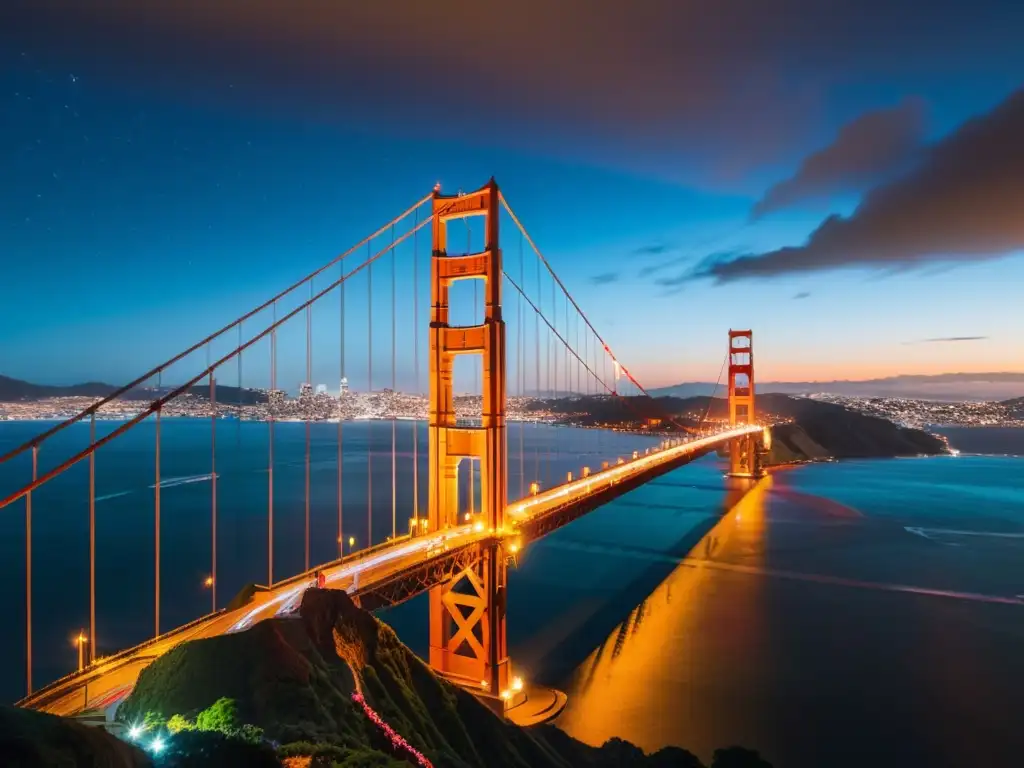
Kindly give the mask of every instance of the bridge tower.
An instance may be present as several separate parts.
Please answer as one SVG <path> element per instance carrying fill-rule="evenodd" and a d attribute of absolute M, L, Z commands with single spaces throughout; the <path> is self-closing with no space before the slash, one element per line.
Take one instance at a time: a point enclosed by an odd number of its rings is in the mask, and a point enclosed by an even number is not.
<path fill-rule="evenodd" d="M 433 196 L 432 296 L 429 368 L 429 531 L 433 534 L 460 524 L 458 517 L 458 467 L 465 458 L 477 458 L 480 462 L 482 524 L 493 532 L 502 529 L 507 498 L 505 328 L 501 310 L 502 260 L 499 244 L 499 189 L 493 178 L 483 188 L 467 194 L 442 195 L 436 189 Z M 477 561 L 443 585 L 430 589 L 430 665 L 435 671 L 466 687 L 492 698 L 497 709 L 508 698 L 510 674 L 506 642 L 506 559 L 500 543 L 483 543 Z M 482 355 L 482 422 L 480 427 L 458 427 L 453 398 L 453 368 L 455 356 L 462 354 Z M 484 281 L 485 310 L 482 324 L 465 327 L 449 325 L 449 289 L 452 283 L 466 278 Z M 447 223 L 453 219 L 485 216 L 486 244 L 481 253 L 451 255 L 447 254 Z"/>
<path fill-rule="evenodd" d="M 755 423 L 755 387 L 752 334 L 751 330 L 729 330 L 728 391 L 730 425 L 734 427 Z M 733 441 L 729 448 L 729 477 L 754 478 L 763 476 L 764 472 L 761 465 L 761 439 L 755 434 Z"/>

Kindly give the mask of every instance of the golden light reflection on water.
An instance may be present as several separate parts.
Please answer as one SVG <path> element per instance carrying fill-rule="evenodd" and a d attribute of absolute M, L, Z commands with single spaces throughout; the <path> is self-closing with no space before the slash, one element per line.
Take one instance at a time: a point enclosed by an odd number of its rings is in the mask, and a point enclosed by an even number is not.
<path fill-rule="evenodd" d="M 692 693 L 706 675 L 698 666 L 705 653 L 700 649 L 705 621 L 728 622 L 728 629 L 706 633 L 734 638 L 736 654 L 716 648 L 717 659 L 728 659 L 734 670 L 715 669 L 716 680 L 728 688 L 730 676 L 736 681 L 744 662 L 736 657 L 745 645 L 761 642 L 763 580 L 702 567 L 719 559 L 756 567 L 764 564 L 767 530 L 767 502 L 772 480 L 768 476 L 755 484 L 737 485 L 727 493 L 726 512 L 716 525 L 696 544 L 686 558 L 608 637 L 579 667 L 567 689 L 569 702 L 557 724 L 574 737 L 596 746 L 617 735 L 650 751 L 672 743 L 697 749 L 704 739 L 695 738 L 705 731 L 710 710 L 701 706 L 699 694 Z M 679 685 L 690 687 L 685 709 L 680 709 Z M 733 581 L 726 594 L 722 592 L 723 580 Z M 725 611 L 714 601 L 729 600 Z"/>

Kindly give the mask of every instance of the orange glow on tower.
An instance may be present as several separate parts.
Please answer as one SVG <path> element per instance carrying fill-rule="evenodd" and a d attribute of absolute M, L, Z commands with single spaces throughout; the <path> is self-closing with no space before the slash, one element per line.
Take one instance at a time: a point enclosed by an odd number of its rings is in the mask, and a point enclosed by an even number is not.
<path fill-rule="evenodd" d="M 728 392 L 730 425 L 734 427 L 756 423 L 752 330 L 729 330 L 728 365 Z M 758 441 L 753 435 L 731 441 L 729 450 L 730 458 L 729 475 L 735 477 L 760 477 L 763 473 L 759 465 L 758 452 Z"/>
<path fill-rule="evenodd" d="M 481 490 L 480 529 L 501 530 L 507 500 L 505 411 L 506 407 L 505 332 L 501 306 L 502 264 L 498 228 L 500 201 L 498 186 L 493 179 L 480 190 L 466 194 L 444 196 L 435 188 L 433 195 L 432 297 L 429 366 L 429 531 L 433 533 L 458 525 L 458 472 L 460 463 L 467 458 L 480 459 Z M 506 560 L 496 544 L 482 544 L 480 558 L 451 581 L 430 590 L 430 664 L 433 669 L 467 687 L 476 687 L 495 697 L 509 690 L 509 661 L 507 655 L 505 619 Z M 453 395 L 453 361 L 458 354 L 479 354 L 483 360 L 482 422 L 480 427 L 457 427 Z M 465 327 L 449 326 L 449 290 L 452 283 L 466 278 L 484 281 L 485 314 L 481 325 Z M 450 220 L 484 215 L 486 240 L 483 252 L 452 255 L 447 253 L 447 224 Z"/>

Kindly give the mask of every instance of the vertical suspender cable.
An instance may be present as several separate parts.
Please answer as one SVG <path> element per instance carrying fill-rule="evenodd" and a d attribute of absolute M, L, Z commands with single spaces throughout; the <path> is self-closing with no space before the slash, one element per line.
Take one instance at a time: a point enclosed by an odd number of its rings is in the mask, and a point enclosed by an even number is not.
<path fill-rule="evenodd" d="M 26 555 L 25 559 L 26 575 L 26 681 L 28 694 L 33 693 L 33 653 L 32 624 L 32 491 L 25 494 L 25 535 Z M 38 468 L 38 444 L 32 446 L 32 479 L 33 483 L 37 480 Z"/>
<path fill-rule="evenodd" d="M 534 313 L 535 323 L 535 389 L 534 396 L 539 399 L 541 395 L 540 379 L 541 375 L 540 313 L 536 309 Z M 535 456 L 534 481 L 540 482 L 540 447 L 539 440 L 540 430 L 536 428 L 539 424 L 539 419 L 534 430 L 534 452 Z M 540 306 L 542 294 L 541 287 L 541 264 L 539 258 L 536 262 L 537 270 L 537 306 Z"/>
<path fill-rule="evenodd" d="M 419 316 L 418 303 L 418 240 L 419 208 L 417 207 L 415 215 L 415 223 L 416 229 L 413 236 L 413 268 L 412 272 L 413 294 L 413 362 L 415 382 L 415 393 L 418 398 L 420 381 L 419 374 L 419 346 L 420 342 L 418 327 Z M 414 533 L 419 531 L 419 513 L 418 448 L 418 416 L 413 422 L 413 495 Z"/>
<path fill-rule="evenodd" d="M 310 412 L 302 413 L 305 424 L 305 514 L 304 559 L 304 570 L 308 571 L 310 567 L 310 500 L 311 444 L 311 431 Z M 311 317 L 312 303 L 306 307 L 306 392 L 312 393 L 312 347 L 311 343 L 312 323 Z M 310 294 L 310 300 L 313 300 L 313 278 L 309 280 Z M 313 407 L 312 394 L 305 404 L 307 409 Z"/>
<path fill-rule="evenodd" d="M 392 391 L 391 398 L 392 466 L 392 540 L 397 536 L 397 468 L 395 395 L 397 387 L 396 356 L 397 331 L 396 326 L 396 276 L 395 227 L 392 223 L 391 232 L 391 341 L 391 360 L 392 370 L 391 387 Z"/>
<path fill-rule="evenodd" d="M 366 547 L 372 546 L 372 520 L 373 498 L 372 467 L 372 429 L 373 417 L 367 421 L 367 538 Z M 372 343 L 373 339 L 372 332 L 372 260 L 368 265 L 367 272 L 368 300 L 367 304 L 368 318 L 368 398 L 372 397 L 373 388 L 372 375 Z M 372 252 L 369 242 L 366 247 L 369 259 Z"/>
<path fill-rule="evenodd" d="M 216 612 L 217 566 L 217 482 L 216 449 L 217 407 L 216 400 L 216 379 L 212 369 L 209 376 L 211 415 L 211 578 L 211 601 L 212 611 Z M 207 350 L 209 355 L 209 344 Z"/>
<path fill-rule="evenodd" d="M 95 450 L 90 454 L 89 467 L 89 539 L 90 573 L 89 577 L 90 593 L 90 618 L 89 657 L 90 663 L 95 659 L 96 647 L 96 593 L 95 588 L 96 566 L 95 554 L 96 534 L 95 503 Z M 90 444 L 95 444 L 96 437 L 95 410 L 90 415 Z"/>
<path fill-rule="evenodd" d="M 154 550 L 155 554 L 154 563 L 155 587 L 154 636 L 159 636 L 160 632 L 160 537 L 161 522 L 160 520 L 161 504 L 161 420 L 162 408 L 157 408 L 156 413 L 155 440 L 155 465 L 154 530 L 155 534 L 154 541 Z"/>
<path fill-rule="evenodd" d="M 242 390 L 242 357 L 243 353 L 239 352 L 237 359 L 237 402 L 236 425 L 236 445 L 239 449 L 241 445 L 241 433 L 242 413 L 244 404 Z M 242 347 L 242 327 L 243 323 L 239 321 L 238 330 L 238 347 Z"/>
<path fill-rule="evenodd" d="M 343 279 L 339 287 L 340 317 L 339 325 L 340 343 L 340 370 L 337 431 L 337 553 L 339 559 L 344 555 L 343 524 L 343 433 L 345 384 L 346 380 L 345 371 L 345 283 Z M 339 263 L 339 271 L 343 278 L 345 273 L 344 258 Z"/>
<path fill-rule="evenodd" d="M 523 332 L 524 328 L 523 305 L 523 296 L 517 294 L 517 374 L 519 381 L 520 406 L 519 410 L 520 416 L 519 425 L 519 454 L 520 498 L 526 497 L 525 475 L 524 440 L 524 430 L 525 426 L 523 406 L 525 402 L 525 375 L 523 355 Z M 519 251 L 520 283 L 525 289 L 523 248 L 524 240 L 521 232 Z"/>
<path fill-rule="evenodd" d="M 276 360 L 276 327 L 271 332 L 270 339 L 270 401 L 268 411 L 268 523 L 267 586 L 272 586 L 274 582 L 273 577 L 274 553 L 274 467 L 275 419 L 277 403 Z M 276 326 L 277 319 L 276 302 L 273 303 L 273 324 Z"/>

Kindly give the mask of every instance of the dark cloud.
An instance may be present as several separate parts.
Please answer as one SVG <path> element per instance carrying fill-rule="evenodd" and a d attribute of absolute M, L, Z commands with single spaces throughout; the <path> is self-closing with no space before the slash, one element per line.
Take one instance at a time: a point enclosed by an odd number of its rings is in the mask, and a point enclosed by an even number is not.
<path fill-rule="evenodd" d="M 811 296 L 810 292 L 803 291 L 795 294 L 792 298 L 794 300 L 800 300 L 805 299 Z"/>
<path fill-rule="evenodd" d="M 643 256 L 650 255 L 659 255 L 664 253 L 669 250 L 669 246 L 662 244 L 650 244 L 652 245 L 643 246 L 635 249 L 632 253 L 635 255 Z"/>
<path fill-rule="evenodd" d="M 590 278 L 591 283 L 595 285 L 604 285 L 616 282 L 619 280 L 620 276 L 618 272 L 609 272 L 595 275 Z"/>
<path fill-rule="evenodd" d="M 894 273 L 936 262 L 971 262 L 1000 257 L 1024 248 L 1024 139 L 1024 90 L 1017 91 L 986 115 L 972 119 L 928 149 L 920 166 L 908 175 L 872 190 L 849 217 L 830 216 L 812 233 L 805 244 L 763 253 L 726 257 L 711 255 L 683 278 L 711 278 L 719 282 L 848 267 L 867 268 Z"/>
<path fill-rule="evenodd" d="M 648 277 L 661 271 L 667 268 L 678 264 L 690 259 L 691 255 L 684 255 L 675 257 L 659 263 L 646 266 L 639 270 L 638 276 L 642 278 Z"/>
<path fill-rule="evenodd" d="M 750 216 L 755 219 L 768 213 L 811 199 L 826 197 L 837 192 L 860 191 L 907 169 L 918 157 L 922 149 L 925 125 L 924 103 L 919 99 L 907 99 L 895 107 L 865 113 L 843 127 L 833 143 L 807 157 L 793 176 L 771 187 L 754 207 Z"/>
<path fill-rule="evenodd" d="M 997 82 L 1024 66 L 1018 31 L 1024 27 L 1024 4 L 1013 0 L 933 0 L 923 13 L 921 0 L 723 0 L 712 4 L 651 0 L 626 3 L 589 0 L 521 0 L 505 3 L 470 3 L 460 0 L 366 2 L 251 0 L 180 0 L 174 2 L 34 0 L 0 3 L 0 43 L 64 62 L 86 81 L 118 82 L 186 104 L 231 111 L 243 106 L 276 118 L 353 123 L 368 130 L 423 134 L 492 146 L 498 143 L 661 173 L 738 172 L 796 151 L 817 132 L 830 85 L 840 82 L 856 92 L 884 77 L 909 92 L 958 87 L 967 82 Z M 667 152 L 686 161 L 665 163 Z"/>
<path fill-rule="evenodd" d="M 955 336 L 951 337 L 940 337 L 925 339 L 914 341 L 904 342 L 905 345 L 912 345 L 926 343 L 964 342 L 985 340 L 989 338 L 988 336 Z"/>

